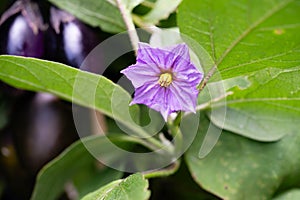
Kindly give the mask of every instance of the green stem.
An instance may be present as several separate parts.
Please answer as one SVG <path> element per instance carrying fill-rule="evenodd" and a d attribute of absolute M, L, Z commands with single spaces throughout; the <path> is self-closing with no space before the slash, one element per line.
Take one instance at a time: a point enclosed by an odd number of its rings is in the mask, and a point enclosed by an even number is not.
<path fill-rule="evenodd" d="M 181 122 L 176 122 L 180 117 L 181 120 L 181 114 L 179 114 L 174 121 L 169 121 L 167 123 L 168 128 L 170 133 L 172 136 L 174 140 L 175 151 L 175 155 L 179 155 L 181 153 L 183 142 L 183 138 L 182 133 L 180 129 L 179 124 Z M 175 122 L 177 123 L 175 124 L 174 122 Z M 178 117 L 179 115 L 179 118 Z"/>
<path fill-rule="evenodd" d="M 228 97 L 229 96 L 233 94 L 233 93 L 234 92 L 230 91 L 226 93 L 225 94 L 213 99 L 211 99 L 211 101 L 201 104 L 196 107 L 196 111 L 204 110 L 205 109 L 209 108 L 212 104 L 217 102 Z"/>
<path fill-rule="evenodd" d="M 210 79 L 213 75 L 217 69 L 217 65 L 214 65 L 207 74 L 204 78 L 200 85 L 199 86 L 199 91 L 201 92 L 204 88 Z"/>
<path fill-rule="evenodd" d="M 181 162 L 181 160 L 177 160 L 168 167 L 160 170 L 154 171 L 148 171 L 143 173 L 145 178 L 149 179 L 151 178 L 164 177 L 169 176 L 173 174 L 179 169 Z"/>
<path fill-rule="evenodd" d="M 132 18 L 135 24 L 139 27 L 143 29 L 152 34 L 153 33 L 159 31 L 157 30 L 161 30 L 159 28 L 152 24 L 148 24 L 142 20 L 142 19 L 139 15 L 133 14 L 132 13 Z"/>
<path fill-rule="evenodd" d="M 131 130 L 139 136 L 141 137 L 140 139 L 139 137 L 140 141 L 144 141 L 143 144 L 151 150 L 156 151 L 160 149 L 164 149 L 170 153 L 171 153 L 168 147 L 167 149 L 164 144 L 160 141 L 153 137 L 150 137 L 148 133 L 141 128 L 136 127 L 127 125 L 129 126 L 126 127 L 130 127 Z M 141 139 L 141 138 L 145 138 L 143 139 Z M 125 123 L 124 125 L 126 125 Z"/>
<path fill-rule="evenodd" d="M 138 35 L 135 28 L 131 14 L 128 9 L 127 10 L 124 4 L 122 4 L 121 0 L 116 0 L 117 6 L 119 9 L 126 26 L 127 30 L 129 35 L 130 41 L 135 52 L 135 54 L 137 54 L 139 39 Z"/>
<path fill-rule="evenodd" d="M 140 4 L 142 5 L 149 8 L 153 9 L 155 7 L 155 3 L 148 1 L 144 1 Z"/>

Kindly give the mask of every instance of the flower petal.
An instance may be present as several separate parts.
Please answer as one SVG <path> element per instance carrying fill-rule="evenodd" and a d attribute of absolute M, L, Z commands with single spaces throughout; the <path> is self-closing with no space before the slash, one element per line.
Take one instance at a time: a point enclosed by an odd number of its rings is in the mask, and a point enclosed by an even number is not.
<path fill-rule="evenodd" d="M 172 53 L 181 59 L 186 60 L 184 61 L 190 62 L 189 48 L 188 47 L 186 44 L 182 43 L 183 44 L 179 44 L 175 46 L 172 46 L 171 49 L 170 49 Z"/>
<path fill-rule="evenodd" d="M 136 104 L 143 104 L 161 113 L 164 119 L 167 120 L 167 116 L 172 112 L 169 105 L 167 92 L 170 90 L 161 86 L 157 83 L 149 82 L 136 89 L 133 101 L 129 105 Z"/>
<path fill-rule="evenodd" d="M 162 71 L 165 70 L 169 70 L 173 64 L 174 60 L 174 53 L 171 52 L 171 50 L 155 48 L 153 48 L 147 44 L 145 43 L 139 43 L 139 47 L 137 55 L 137 63 L 152 65 L 155 65 L 159 67 Z"/>
<path fill-rule="evenodd" d="M 124 74 L 125 74 L 127 78 L 131 81 L 134 87 L 136 88 L 140 87 L 147 82 L 151 81 L 153 82 L 157 82 L 160 71 L 159 70 L 156 66 L 151 67 L 143 64 L 134 64 L 136 65 L 132 65 L 125 69 L 120 72 Z"/>
<path fill-rule="evenodd" d="M 174 102 L 170 105 L 172 105 L 171 109 L 174 110 L 179 110 L 186 111 L 195 112 L 195 108 L 197 103 L 197 98 L 199 91 L 194 87 L 195 88 L 191 88 L 188 84 L 181 82 L 174 82 L 171 86 L 170 88 L 173 100 L 171 101 Z M 175 98 L 178 103 L 179 104 L 174 104 Z"/>
<path fill-rule="evenodd" d="M 199 70 L 191 63 L 189 63 L 189 64 L 183 67 L 182 68 L 182 69 L 176 71 L 175 76 L 176 74 L 176 80 L 179 82 L 189 82 L 191 88 L 192 87 L 197 87 L 200 83 L 203 78 L 203 74 L 199 72 Z"/>

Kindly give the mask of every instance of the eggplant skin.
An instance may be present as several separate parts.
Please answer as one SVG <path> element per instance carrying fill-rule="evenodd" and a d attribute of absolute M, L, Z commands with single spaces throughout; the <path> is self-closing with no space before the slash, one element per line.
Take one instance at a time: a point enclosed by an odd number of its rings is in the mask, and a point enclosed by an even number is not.
<path fill-rule="evenodd" d="M 16 103 L 16 107 L 13 110 L 12 120 L 13 134 L 17 152 L 21 163 L 28 172 L 34 175 L 48 162 L 50 161 L 58 155 L 67 147 L 79 138 L 74 124 L 71 105 L 58 99 L 58 98 L 50 94 L 44 93 L 36 93 L 22 98 Z"/>
<path fill-rule="evenodd" d="M 28 24 L 28 23 L 23 15 L 18 15 L 14 20 L 11 25 L 8 32 L 7 45 L 7 54 L 14 55 L 29 57 L 33 57 L 40 58 L 43 56 L 44 50 L 44 41 L 43 32 L 39 30 L 37 34 L 35 34 Z"/>
<path fill-rule="evenodd" d="M 82 63 L 86 57 L 92 50 L 96 45 L 98 45 L 100 40 L 95 30 L 87 26 L 75 18 L 74 20 L 70 21 L 71 22 L 62 23 L 61 30 L 62 28 L 61 34 L 62 46 L 66 61 L 66 63 L 74 67 L 79 68 L 80 68 Z"/>

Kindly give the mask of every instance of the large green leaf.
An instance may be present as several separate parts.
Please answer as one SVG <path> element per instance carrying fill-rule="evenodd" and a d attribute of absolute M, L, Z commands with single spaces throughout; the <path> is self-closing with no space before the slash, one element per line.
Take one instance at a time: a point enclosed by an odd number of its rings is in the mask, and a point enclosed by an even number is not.
<path fill-rule="evenodd" d="M 96 191 L 85 196 L 82 200 L 93 200 L 97 199 L 116 200 L 145 200 L 149 198 L 151 193 L 147 190 L 148 186 L 148 181 L 144 179 L 144 177 L 140 174 L 133 174 L 125 179 L 112 182 Z"/>
<path fill-rule="evenodd" d="M 122 124 L 124 130 L 129 132 L 132 134 L 138 134 L 139 136 L 148 137 L 148 133 L 141 127 L 137 125 L 134 121 L 137 117 L 138 113 L 138 107 L 135 105 L 129 107 L 129 104 L 131 97 L 126 91 L 116 84 L 102 76 L 86 72 L 58 63 L 31 58 L 18 57 L 14 56 L 8 56 L 2 55 L 0 58 L 0 79 L 13 86 L 24 89 L 35 91 L 43 91 L 51 93 L 74 103 L 98 110 L 118 121 Z"/>
<path fill-rule="evenodd" d="M 245 199 L 251 199 L 255 200 L 260 199 L 269 199 L 278 191 L 286 190 L 286 189 L 300 186 L 300 156 L 299 152 L 300 138 L 299 129 L 298 133 L 290 134 L 286 135 L 283 139 L 278 142 L 268 143 L 264 143 L 251 140 L 223 130 L 223 132 L 217 144 L 210 154 L 203 159 L 199 159 L 199 151 L 203 138 L 203 134 L 207 132 L 209 125 L 209 120 L 202 115 L 200 122 L 201 124 L 197 137 L 186 155 L 186 161 L 194 179 L 198 184 L 206 190 L 224 199 L 236 200 Z"/>
<path fill-rule="evenodd" d="M 79 19 L 88 24 L 95 27 L 98 26 L 103 30 L 109 32 L 115 33 L 125 31 L 126 27 L 124 23 L 121 15 L 117 7 L 113 3 L 108 0 L 100 0 L 96 1 L 90 0 L 48 0 L 60 8 L 69 12 L 75 16 Z"/>
<path fill-rule="evenodd" d="M 299 131 L 300 117 L 300 90 L 299 86 L 300 78 L 300 67 L 281 70 L 276 68 L 269 68 L 259 71 L 248 78 L 248 81 L 252 84 L 246 89 L 242 89 L 235 87 L 230 90 L 234 93 L 228 97 L 226 102 L 216 103 L 211 106 L 214 108 L 214 115 L 211 115 L 210 119 L 218 126 L 253 139 L 263 141 L 271 141 L 278 140 L 286 134 L 294 134 Z M 224 103 L 227 105 L 226 117 L 224 126 L 223 127 L 224 116 L 220 107 L 224 106 Z M 221 113 L 218 114 L 219 109 Z"/>
<path fill-rule="evenodd" d="M 202 51 L 208 52 L 214 62 L 204 65 L 206 72 L 215 65 L 221 74 L 223 79 L 242 75 L 251 74 L 251 72 L 270 67 L 281 69 L 293 68 L 300 65 L 300 60 L 299 54 L 300 46 L 300 25 L 299 21 L 300 15 L 300 0 L 242 0 L 238 1 L 234 0 L 186 0 L 179 6 L 178 22 L 181 32 L 190 37 L 200 44 L 203 48 L 194 49 L 199 56 L 201 61 L 206 59 L 205 55 Z M 214 80 L 222 78 L 215 75 Z"/>
<path fill-rule="evenodd" d="M 272 141 L 280 139 L 283 135 L 297 131 L 300 113 L 299 109 L 300 103 L 299 83 L 300 47 L 300 37 L 298 33 L 300 30 L 299 17 L 300 2 L 296 0 L 282 0 L 247 1 L 221 0 L 211 1 L 203 0 L 199 1 L 187 0 L 182 3 L 179 10 L 178 21 L 181 32 L 195 40 L 202 47 L 195 50 L 206 73 L 215 66 L 220 73 L 213 76 L 212 81 L 227 79 L 220 84 L 225 83 L 229 78 L 242 76 L 249 81 L 251 87 L 241 89 L 237 87 L 230 90 L 234 94 L 229 96 L 227 100 L 213 105 L 213 114 L 209 117 L 216 125 L 250 138 L 262 141 Z M 205 53 L 209 54 L 214 62 L 208 62 Z M 227 102 L 226 119 L 224 113 L 224 106 Z M 187 39 L 191 46 L 195 47 L 191 40 Z M 226 91 L 222 91 L 220 96 L 224 95 Z"/>
<path fill-rule="evenodd" d="M 120 12 L 115 1 L 116 0 L 99 0 L 95 1 L 91 0 L 71 0 L 73 1 L 65 0 L 48 0 L 60 8 L 69 12 L 87 24 L 95 27 L 99 27 L 103 30 L 107 32 L 116 33 L 121 32 L 126 30 L 126 27 Z M 121 0 L 120 2 L 124 5 L 128 12 L 131 13 L 132 9 L 145 0 Z"/>
<path fill-rule="evenodd" d="M 78 141 L 69 147 L 55 159 L 49 163 L 39 172 L 36 184 L 32 195 L 31 200 L 53 200 L 57 198 L 61 193 L 64 189 L 65 182 L 75 179 L 75 186 L 79 188 L 80 194 L 91 191 L 95 186 L 99 186 L 107 183 L 111 181 L 120 176 L 121 174 L 112 169 L 104 169 L 100 171 L 95 169 L 95 158 L 92 156 L 96 156 L 102 154 L 107 142 L 106 136 L 92 136 L 85 138 Z M 93 171 L 93 176 L 97 177 L 100 180 L 89 179 L 85 184 L 91 187 L 82 188 L 83 183 L 79 183 L 80 177 L 77 176 L 83 171 L 87 171 L 87 173 L 91 173 Z M 113 142 L 127 146 L 131 142 L 121 137 L 112 137 L 110 138 Z M 114 159 L 119 155 L 113 155 Z M 111 176 L 107 178 L 107 174 L 110 174 Z M 105 152 L 108 157 L 109 152 Z"/>

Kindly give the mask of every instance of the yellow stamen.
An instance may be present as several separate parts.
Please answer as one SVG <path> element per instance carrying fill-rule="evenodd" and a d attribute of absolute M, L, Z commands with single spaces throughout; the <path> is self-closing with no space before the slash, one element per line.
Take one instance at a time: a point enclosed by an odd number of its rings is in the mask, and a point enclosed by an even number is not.
<path fill-rule="evenodd" d="M 159 78 L 158 82 L 160 85 L 160 86 L 164 87 L 168 87 L 172 82 L 172 74 L 167 72 L 166 73 L 162 73 Z"/>

